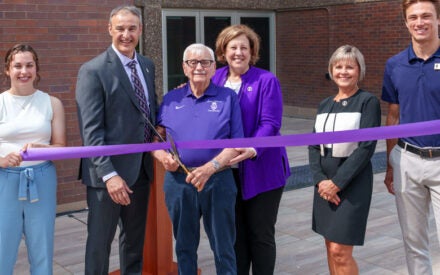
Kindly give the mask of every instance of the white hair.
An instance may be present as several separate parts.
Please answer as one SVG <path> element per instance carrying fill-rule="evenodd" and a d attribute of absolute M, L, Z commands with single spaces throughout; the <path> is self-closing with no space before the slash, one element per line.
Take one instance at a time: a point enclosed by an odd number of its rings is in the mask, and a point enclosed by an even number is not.
<path fill-rule="evenodd" d="M 214 54 L 213 50 L 209 47 L 201 43 L 196 43 L 189 45 L 185 50 L 183 54 L 183 61 L 185 61 L 188 54 L 189 53 L 201 53 L 207 50 L 209 53 L 211 57 L 211 60 L 215 60 Z"/>

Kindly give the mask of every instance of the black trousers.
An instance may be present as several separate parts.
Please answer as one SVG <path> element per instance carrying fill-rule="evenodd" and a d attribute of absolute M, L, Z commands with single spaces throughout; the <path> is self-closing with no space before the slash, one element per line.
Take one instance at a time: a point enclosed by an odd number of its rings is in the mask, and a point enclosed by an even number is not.
<path fill-rule="evenodd" d="M 85 265 L 85 275 L 108 275 L 109 271 L 109 259 L 111 247 L 118 223 L 120 228 L 119 244 L 120 270 L 121 274 L 141 274 L 142 270 L 143 250 L 150 186 L 150 181 L 145 173 L 141 173 L 134 185 L 129 188 L 133 190 L 133 194 L 129 194 L 131 202 L 128 206 L 122 206 L 113 202 L 108 193 L 106 188 L 99 188 L 87 187 L 87 201 L 89 209 L 88 216 L 88 234 L 86 246 Z"/>
<path fill-rule="evenodd" d="M 248 275 L 252 266 L 252 274 L 257 275 L 270 275 L 274 273 L 276 256 L 275 227 L 280 202 L 283 191 L 283 187 L 262 193 L 248 200 L 243 200 L 241 193 L 240 180 L 238 176 L 238 169 L 233 169 L 238 191 L 236 203 L 236 229 L 237 233 L 235 247 L 237 267 L 237 275 Z"/>

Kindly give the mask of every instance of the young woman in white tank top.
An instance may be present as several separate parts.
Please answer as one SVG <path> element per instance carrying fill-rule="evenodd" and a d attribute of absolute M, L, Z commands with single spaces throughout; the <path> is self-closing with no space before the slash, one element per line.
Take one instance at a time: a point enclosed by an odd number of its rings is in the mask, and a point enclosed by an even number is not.
<path fill-rule="evenodd" d="M 56 189 L 57 181 L 55 167 L 51 161 L 23 161 L 20 152 L 32 147 L 66 146 L 65 120 L 64 109 L 60 100 L 34 88 L 40 78 L 38 74 L 39 69 L 38 58 L 36 53 L 30 45 L 18 44 L 11 48 L 7 53 L 5 59 L 5 74 L 10 81 L 11 85 L 9 89 L 0 94 L 0 218 L 0 268 L 2 274 L 13 274 L 19 246 L 22 236 L 25 236 L 32 274 L 52 274 L 53 243 L 56 208 Z"/>

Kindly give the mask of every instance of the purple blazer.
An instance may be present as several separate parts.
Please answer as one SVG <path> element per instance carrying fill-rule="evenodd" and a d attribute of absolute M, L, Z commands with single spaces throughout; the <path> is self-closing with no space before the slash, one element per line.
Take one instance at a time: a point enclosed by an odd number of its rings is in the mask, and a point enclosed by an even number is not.
<path fill-rule="evenodd" d="M 280 85 L 278 80 L 271 72 L 255 67 L 251 66 L 249 70 L 241 76 L 242 84 L 238 95 L 241 109 L 244 135 L 246 137 L 279 136 L 282 122 L 283 105 Z M 257 152 L 257 157 L 252 160 L 245 160 L 239 164 L 242 194 L 245 201 L 261 193 L 282 187 L 286 184 L 286 180 L 290 175 L 290 169 L 286 151 L 284 147 L 279 147 L 275 148 L 256 148 Z M 212 80 L 215 84 L 224 86 L 228 75 L 229 67 L 225 66 L 217 70 Z"/>

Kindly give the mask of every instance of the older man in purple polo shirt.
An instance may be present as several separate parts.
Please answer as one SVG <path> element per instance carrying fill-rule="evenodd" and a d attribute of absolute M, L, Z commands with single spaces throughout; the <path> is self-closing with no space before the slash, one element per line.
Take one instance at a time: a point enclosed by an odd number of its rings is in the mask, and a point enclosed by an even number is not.
<path fill-rule="evenodd" d="M 173 224 L 173 230 L 176 241 L 175 247 L 178 263 L 179 274 L 197 274 L 197 252 L 200 236 L 200 219 L 203 215 L 204 226 L 214 253 L 217 274 L 236 274 L 236 265 L 234 249 L 235 235 L 235 202 L 237 191 L 232 172 L 228 167 L 230 160 L 240 153 L 234 149 L 183 149 L 178 152 L 182 163 L 191 171 L 187 174 L 178 164 L 172 155 L 162 150 L 153 152 L 154 156 L 161 162 L 167 171 L 165 177 L 164 187 L 166 204 Z M 185 49 L 183 57 L 183 70 L 189 81 L 188 85 L 168 92 L 164 97 L 158 117 L 158 126 L 160 133 L 165 131 L 177 141 L 241 138 L 243 134 L 241 115 L 237 96 L 231 89 L 214 85 L 210 80 L 215 71 L 214 53 L 210 48 L 202 44 L 192 44 Z"/>

